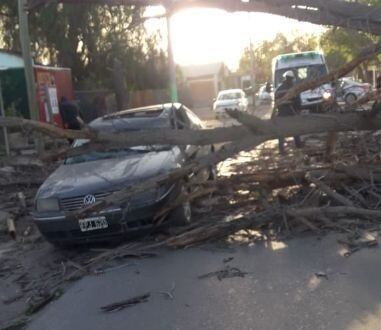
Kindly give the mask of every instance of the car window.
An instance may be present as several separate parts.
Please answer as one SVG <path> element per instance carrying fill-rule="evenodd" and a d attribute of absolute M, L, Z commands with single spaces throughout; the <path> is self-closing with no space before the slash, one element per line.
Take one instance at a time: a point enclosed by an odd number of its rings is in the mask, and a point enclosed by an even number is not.
<path fill-rule="evenodd" d="M 231 93 L 227 93 L 221 94 L 219 95 L 218 100 L 232 100 L 241 98 L 241 93 L 239 92 L 233 92 Z"/>
<path fill-rule="evenodd" d="M 189 109 L 185 107 L 183 107 L 185 112 L 191 123 L 193 127 L 191 128 L 197 128 L 199 129 L 204 127 L 202 121 Z"/>
<path fill-rule="evenodd" d="M 305 80 L 307 78 L 308 74 L 308 72 L 307 67 L 301 67 L 303 68 L 298 68 L 297 71 L 297 78 L 300 80 Z"/>
<path fill-rule="evenodd" d="M 191 127 L 191 122 L 182 106 L 180 109 L 176 109 L 175 111 L 177 126 L 178 129 L 186 129 Z"/>

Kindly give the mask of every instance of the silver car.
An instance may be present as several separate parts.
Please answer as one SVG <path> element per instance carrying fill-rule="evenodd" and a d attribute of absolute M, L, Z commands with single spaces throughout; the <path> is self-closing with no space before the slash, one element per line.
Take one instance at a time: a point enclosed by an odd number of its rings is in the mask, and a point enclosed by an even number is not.
<path fill-rule="evenodd" d="M 348 105 L 352 104 L 367 93 L 371 91 L 372 90 L 372 86 L 370 84 L 357 82 L 349 78 L 342 78 L 339 82 L 338 87 L 336 92 L 338 101 L 340 101 L 344 102 Z"/>

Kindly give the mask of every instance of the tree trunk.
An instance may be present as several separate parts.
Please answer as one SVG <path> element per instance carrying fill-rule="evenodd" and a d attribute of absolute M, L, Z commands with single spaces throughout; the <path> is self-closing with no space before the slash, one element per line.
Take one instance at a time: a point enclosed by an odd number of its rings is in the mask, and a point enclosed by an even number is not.
<path fill-rule="evenodd" d="M 59 0 L 58 2 L 79 4 L 99 4 L 137 6 L 142 7 L 156 5 L 172 6 L 174 10 L 179 10 L 195 7 L 218 8 L 232 12 L 240 11 L 269 13 L 316 24 L 335 26 L 353 29 L 378 35 L 381 33 L 381 7 L 376 5 L 371 5 L 354 2 L 335 0 L 259 0 L 247 2 L 243 2 L 239 0 L 184 0 L 180 1 L 156 0 Z M 29 0 L 29 8 L 33 9 L 48 3 L 52 0 Z"/>
<path fill-rule="evenodd" d="M 125 79 L 124 70 L 123 66 L 121 61 L 116 58 L 114 59 L 113 68 L 113 81 L 114 89 L 116 97 L 117 109 L 118 111 L 125 110 L 128 106 L 128 91 Z"/>

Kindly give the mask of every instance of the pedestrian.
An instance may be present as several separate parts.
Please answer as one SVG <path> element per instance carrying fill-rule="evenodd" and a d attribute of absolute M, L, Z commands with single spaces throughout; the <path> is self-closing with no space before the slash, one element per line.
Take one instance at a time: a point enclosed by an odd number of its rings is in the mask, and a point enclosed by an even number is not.
<path fill-rule="evenodd" d="M 63 96 L 60 101 L 59 109 L 61 117 L 63 122 L 64 128 L 72 130 L 81 130 L 84 125 L 84 121 L 82 120 L 78 106 L 73 102 L 69 101 L 65 96 Z M 70 144 L 74 141 L 72 139 L 68 139 Z"/>
<path fill-rule="evenodd" d="M 278 113 L 276 114 L 280 117 L 292 116 L 300 114 L 301 108 L 301 103 L 300 94 L 291 99 L 284 102 L 277 106 Z M 289 70 L 290 71 L 285 72 L 283 76 L 284 80 L 280 86 L 276 89 L 275 94 L 275 103 L 281 99 L 286 95 L 288 91 L 294 87 L 295 76 L 293 71 Z M 279 138 L 279 151 L 281 155 L 285 155 L 285 149 L 284 145 L 285 139 L 283 138 Z M 302 148 L 302 142 L 299 136 L 294 136 L 294 139 L 296 148 Z"/>
<path fill-rule="evenodd" d="M 325 101 L 323 111 L 329 113 L 334 113 L 338 111 L 339 107 L 337 101 L 337 96 L 338 82 L 334 80 L 331 84 L 331 95 L 329 99 Z M 334 156 L 336 149 L 336 147 L 339 136 L 337 132 L 328 132 L 327 134 L 326 157 L 326 161 L 330 163 L 334 161 Z"/>
<path fill-rule="evenodd" d="M 270 94 L 272 91 L 271 83 L 269 82 L 267 82 L 265 86 L 265 91 Z"/>
<path fill-rule="evenodd" d="M 381 113 L 381 101 L 378 99 L 376 99 L 376 100 L 373 104 L 371 111 L 370 116 L 374 116 L 380 113 Z M 381 92 L 381 75 L 379 75 L 376 79 L 376 90 L 379 92 Z"/>

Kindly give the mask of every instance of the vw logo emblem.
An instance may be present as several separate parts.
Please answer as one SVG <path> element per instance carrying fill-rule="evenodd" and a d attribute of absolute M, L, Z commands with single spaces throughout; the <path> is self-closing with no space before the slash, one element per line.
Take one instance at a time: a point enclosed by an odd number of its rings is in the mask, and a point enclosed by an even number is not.
<path fill-rule="evenodd" d="M 94 195 L 86 195 L 83 200 L 83 204 L 84 206 L 88 206 L 94 204 L 96 201 L 96 199 Z"/>

